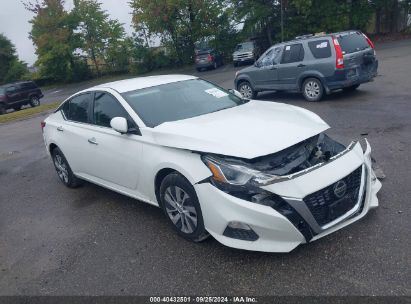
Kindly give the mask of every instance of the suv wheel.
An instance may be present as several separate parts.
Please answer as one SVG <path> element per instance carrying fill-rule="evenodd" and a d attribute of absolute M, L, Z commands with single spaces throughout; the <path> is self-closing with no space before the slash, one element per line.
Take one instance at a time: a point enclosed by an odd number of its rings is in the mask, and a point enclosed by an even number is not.
<path fill-rule="evenodd" d="M 65 185 L 70 188 L 75 188 L 81 185 L 82 184 L 82 180 L 76 177 L 73 173 L 64 155 L 60 149 L 56 147 L 56 148 L 53 149 L 52 153 L 52 157 L 55 168 L 58 175 L 60 179 L 64 184 Z"/>
<path fill-rule="evenodd" d="M 321 81 L 316 78 L 309 78 L 304 81 L 302 88 L 303 94 L 306 100 L 309 101 L 320 101 L 323 96 L 324 90 Z"/>
<path fill-rule="evenodd" d="M 38 97 L 36 96 L 32 96 L 30 99 L 30 104 L 32 107 L 36 107 L 40 105 L 40 101 Z"/>
<path fill-rule="evenodd" d="M 245 99 L 252 99 L 256 98 L 258 92 L 254 91 L 249 82 L 245 81 L 242 81 L 238 86 L 238 90 L 242 95 Z"/>
<path fill-rule="evenodd" d="M 165 177 L 160 186 L 160 196 L 161 206 L 170 223 L 180 236 L 191 241 L 199 242 L 207 238 L 209 235 L 205 229 L 200 206 L 195 190 L 191 184 L 183 176 L 178 173 L 172 173 Z"/>
<path fill-rule="evenodd" d="M 6 110 L 5 106 L 0 104 L 0 115 L 6 114 Z"/>

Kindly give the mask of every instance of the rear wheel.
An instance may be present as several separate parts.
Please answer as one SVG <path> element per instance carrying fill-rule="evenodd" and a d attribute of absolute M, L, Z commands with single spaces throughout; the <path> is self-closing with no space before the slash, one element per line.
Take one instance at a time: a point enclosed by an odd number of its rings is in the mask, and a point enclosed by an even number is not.
<path fill-rule="evenodd" d="M 245 99 L 252 99 L 256 98 L 257 94 L 257 92 L 253 90 L 253 89 L 249 82 L 247 81 L 242 81 L 238 86 L 238 90 L 242 95 Z"/>
<path fill-rule="evenodd" d="M 6 114 L 6 110 L 5 106 L 0 104 L 0 115 Z"/>
<path fill-rule="evenodd" d="M 40 105 L 40 99 L 36 96 L 32 96 L 30 99 L 30 104 L 32 107 L 36 107 Z"/>
<path fill-rule="evenodd" d="M 13 107 L 14 110 L 17 111 L 21 110 L 21 106 L 20 106 Z"/>
<path fill-rule="evenodd" d="M 180 174 L 178 173 L 172 173 L 165 177 L 160 186 L 160 196 L 161 206 L 170 223 L 179 235 L 191 241 L 199 242 L 207 238 L 209 234 L 205 229 L 201 210 L 195 190 L 189 181 Z"/>
<path fill-rule="evenodd" d="M 309 78 L 304 81 L 302 88 L 304 98 L 308 101 L 314 102 L 322 99 L 324 91 L 321 81 L 316 78 Z"/>
<path fill-rule="evenodd" d="M 60 149 L 56 147 L 56 148 L 53 149 L 52 153 L 52 157 L 55 168 L 58 175 L 58 176 L 63 183 L 65 185 L 70 188 L 75 188 L 81 185 L 82 184 L 82 180 L 76 177 L 73 173 L 64 155 Z"/>

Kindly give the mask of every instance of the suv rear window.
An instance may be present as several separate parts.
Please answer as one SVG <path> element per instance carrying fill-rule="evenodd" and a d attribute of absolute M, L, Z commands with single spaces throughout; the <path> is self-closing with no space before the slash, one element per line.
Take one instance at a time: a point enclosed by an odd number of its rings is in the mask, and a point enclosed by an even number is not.
<path fill-rule="evenodd" d="M 355 33 L 344 34 L 346 35 L 341 35 L 337 37 L 338 41 L 341 46 L 343 53 L 343 54 L 347 54 L 356 52 L 368 48 L 369 46 L 364 36 L 359 32 L 353 32 Z"/>
<path fill-rule="evenodd" d="M 308 42 L 308 45 L 311 51 L 311 52 L 316 59 L 328 58 L 331 57 L 331 49 L 330 44 L 328 40 L 318 40 L 314 41 Z"/>
<path fill-rule="evenodd" d="M 304 58 L 304 50 L 302 44 L 294 44 L 292 45 L 286 45 L 284 48 L 282 60 L 281 64 L 282 63 L 290 63 L 302 61 Z"/>

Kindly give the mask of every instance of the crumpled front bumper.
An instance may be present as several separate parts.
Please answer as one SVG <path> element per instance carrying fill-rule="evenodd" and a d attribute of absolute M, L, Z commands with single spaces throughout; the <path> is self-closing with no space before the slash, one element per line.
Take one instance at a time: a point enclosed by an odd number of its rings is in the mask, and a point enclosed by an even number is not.
<path fill-rule="evenodd" d="M 313 241 L 342 228 L 358 220 L 366 215 L 370 209 L 378 206 L 378 199 L 376 195 L 381 186 L 372 169 L 371 162 L 371 148 L 366 140 L 366 149 L 364 153 L 359 143 L 355 144 L 350 150 L 329 163 L 296 175 L 288 179 L 263 187 L 264 190 L 277 194 L 290 204 L 308 223 L 314 235 L 309 241 Z M 205 227 L 212 236 L 221 243 L 227 246 L 242 249 L 269 252 L 289 252 L 300 244 L 308 242 L 307 240 L 297 227 L 288 219 L 271 207 L 257 204 L 234 197 L 218 189 L 209 183 L 201 183 L 194 185 L 201 205 Z M 310 220 L 310 215 L 305 212 L 303 198 L 340 180 L 361 166 L 362 169 L 361 185 L 364 195 L 356 205 L 357 210 L 351 210 L 328 225 L 321 226 Z M 239 222 L 247 224 L 258 235 L 258 239 L 254 241 L 247 241 L 224 236 L 224 232 L 230 222 Z"/>

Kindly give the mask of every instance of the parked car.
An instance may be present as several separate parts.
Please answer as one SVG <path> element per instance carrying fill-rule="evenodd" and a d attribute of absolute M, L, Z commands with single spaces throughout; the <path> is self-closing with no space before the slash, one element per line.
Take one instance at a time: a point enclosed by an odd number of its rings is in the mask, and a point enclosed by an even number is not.
<path fill-rule="evenodd" d="M 25 82 L 21 82 L 4 85 L 0 87 L 0 114 L 5 114 L 8 109 L 12 108 L 17 111 L 21 109 L 22 106 L 29 104 L 33 107 L 40 106 L 40 100 L 43 96 L 41 89 L 37 87 L 35 83 L 31 81 L 27 81 Z"/>
<path fill-rule="evenodd" d="M 238 66 L 241 63 L 246 63 L 251 62 L 253 63 L 259 58 L 260 54 L 260 49 L 255 41 L 247 41 L 249 42 L 244 42 L 237 45 L 233 54 L 233 62 L 234 66 Z"/>
<path fill-rule="evenodd" d="M 223 65 L 223 58 L 222 54 L 218 51 L 214 49 L 204 49 L 202 50 L 198 50 L 196 53 L 195 62 L 195 66 L 197 71 L 200 71 L 204 69 L 209 69 L 211 68 L 216 69 L 220 66 Z"/>
<path fill-rule="evenodd" d="M 273 252 L 288 252 L 303 243 L 311 242 L 363 218 L 370 209 L 378 206 L 377 193 L 381 186 L 371 167 L 371 148 L 365 139 L 365 152 L 358 141 L 344 146 L 323 133 L 330 127 L 319 117 L 306 109 L 279 103 L 242 99 L 239 92 L 225 90 L 197 77 L 180 75 L 165 75 L 124 80 L 100 85 L 80 92 L 67 99 L 42 124 L 45 145 L 52 159 L 59 178 L 67 187 L 77 187 L 85 180 L 159 207 L 163 210 L 170 224 L 180 236 L 193 241 L 200 241 L 211 235 L 224 245 L 242 249 Z"/>
<path fill-rule="evenodd" d="M 310 35 L 301 37 L 297 39 L 272 46 L 258 59 L 254 66 L 248 67 L 237 72 L 235 79 L 235 87 L 242 93 L 245 98 L 255 98 L 259 92 L 270 90 L 285 91 L 294 91 L 301 92 L 307 101 L 320 101 L 324 94 L 329 94 L 334 91 L 341 89 L 349 91 L 357 89 L 363 83 L 371 81 L 377 75 L 378 63 L 374 45 L 366 35 L 358 31 L 348 31 L 337 33 L 314 36 Z"/>

